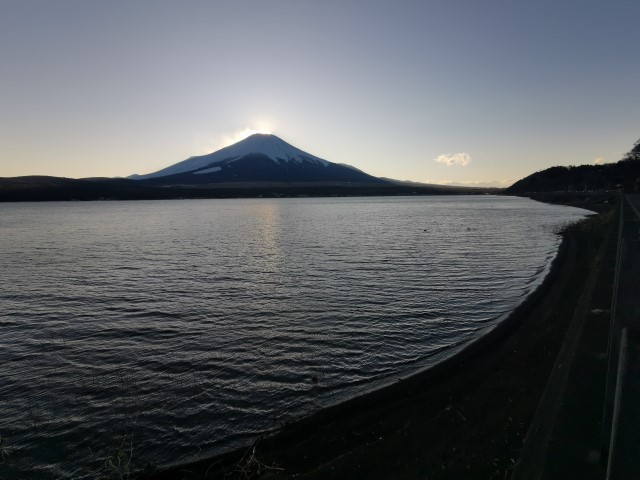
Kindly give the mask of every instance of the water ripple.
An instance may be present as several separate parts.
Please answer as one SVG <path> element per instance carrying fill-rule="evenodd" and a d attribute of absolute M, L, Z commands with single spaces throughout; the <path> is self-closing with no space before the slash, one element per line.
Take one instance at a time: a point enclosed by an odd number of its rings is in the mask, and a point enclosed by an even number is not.
<path fill-rule="evenodd" d="M 558 247 L 557 227 L 583 217 L 584 211 L 507 197 L 433 197 L 421 198 L 296 199 L 0 204 L 0 256 L 4 268 L 0 284 L 0 434 L 11 457 L 0 469 L 2 478 L 93 478 L 107 475 L 104 462 L 123 445 L 134 445 L 136 465 L 183 460 L 234 446 L 294 418 L 435 363 L 491 326 L 526 297 L 542 280 Z"/>

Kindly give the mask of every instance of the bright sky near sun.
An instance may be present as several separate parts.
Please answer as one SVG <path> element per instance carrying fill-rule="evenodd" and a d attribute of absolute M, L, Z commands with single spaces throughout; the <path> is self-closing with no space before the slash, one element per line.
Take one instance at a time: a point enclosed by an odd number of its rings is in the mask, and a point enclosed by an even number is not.
<path fill-rule="evenodd" d="M 350 164 L 373 175 L 420 182 L 505 185 L 547 166 L 618 161 L 640 136 L 640 73 L 638 27 L 640 4 L 637 0 L 432 0 L 408 1 L 205 0 L 0 0 L 0 177 L 40 174 L 71 177 L 124 176 L 153 172 L 187 158 L 216 150 L 254 131 L 270 131 L 299 148 L 329 161 Z"/>

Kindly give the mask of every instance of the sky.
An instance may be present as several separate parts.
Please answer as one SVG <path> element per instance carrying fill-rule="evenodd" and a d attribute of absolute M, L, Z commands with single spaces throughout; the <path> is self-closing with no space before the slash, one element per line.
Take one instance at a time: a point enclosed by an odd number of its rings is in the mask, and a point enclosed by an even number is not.
<path fill-rule="evenodd" d="M 151 173 L 192 156 L 212 152 L 254 131 L 269 131 L 307 152 L 333 162 L 350 164 L 373 175 L 429 183 L 506 186 L 525 176 L 551 166 L 616 162 L 640 137 L 640 65 L 638 61 L 640 4 L 637 0 L 398 0 L 392 1 L 362 0 L 208 0 L 0 0 L 0 176 L 47 175 L 77 178 Z"/>

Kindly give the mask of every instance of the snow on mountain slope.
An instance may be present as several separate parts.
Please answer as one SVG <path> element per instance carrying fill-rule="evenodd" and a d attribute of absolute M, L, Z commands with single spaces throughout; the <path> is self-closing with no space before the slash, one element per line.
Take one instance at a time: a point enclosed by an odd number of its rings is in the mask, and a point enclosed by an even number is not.
<path fill-rule="evenodd" d="M 291 145 L 274 135 L 270 134 L 254 134 L 241 141 L 207 155 L 193 157 L 153 173 L 142 175 L 133 175 L 128 178 L 139 180 L 154 178 L 190 172 L 197 173 L 207 173 L 217 171 L 215 164 L 237 160 L 251 154 L 264 154 L 276 163 L 289 163 L 302 164 L 306 162 L 327 167 L 331 163 L 307 153 Z"/>

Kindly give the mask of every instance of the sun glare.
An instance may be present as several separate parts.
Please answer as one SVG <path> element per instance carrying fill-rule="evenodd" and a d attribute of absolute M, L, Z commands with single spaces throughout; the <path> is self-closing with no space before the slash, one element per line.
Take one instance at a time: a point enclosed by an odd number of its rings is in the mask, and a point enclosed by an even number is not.
<path fill-rule="evenodd" d="M 272 134 L 272 132 L 268 130 L 264 129 L 254 129 L 248 128 L 243 131 L 241 140 L 251 135 L 256 134 Z"/>
<path fill-rule="evenodd" d="M 224 135 L 220 144 L 220 148 L 228 146 L 238 142 L 254 134 L 272 134 L 271 130 L 260 128 L 253 128 L 248 127 L 237 131 L 230 135 Z"/>

